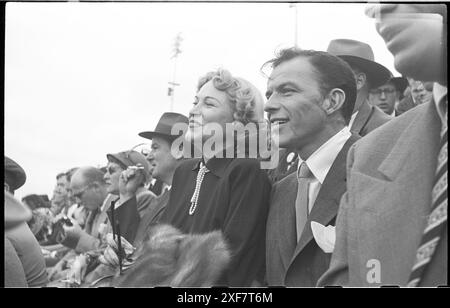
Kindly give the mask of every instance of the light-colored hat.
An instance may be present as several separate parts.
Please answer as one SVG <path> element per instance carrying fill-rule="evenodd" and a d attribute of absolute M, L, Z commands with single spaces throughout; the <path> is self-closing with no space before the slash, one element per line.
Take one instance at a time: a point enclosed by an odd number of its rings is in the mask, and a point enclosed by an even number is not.
<path fill-rule="evenodd" d="M 351 65 L 354 65 L 360 68 L 367 74 L 372 88 L 376 88 L 386 83 L 392 76 L 390 71 L 386 67 L 374 61 L 374 54 L 370 45 L 356 40 L 346 39 L 335 39 L 330 42 L 326 52 L 339 57 Z"/>
<path fill-rule="evenodd" d="M 151 174 L 150 173 L 150 165 L 145 156 L 136 151 L 133 150 L 129 151 L 120 152 L 115 154 L 107 154 L 108 161 L 116 163 L 120 165 L 124 169 L 125 169 L 131 166 L 136 166 L 139 164 L 144 168 L 143 170 L 146 177 L 146 180 L 150 179 Z"/>

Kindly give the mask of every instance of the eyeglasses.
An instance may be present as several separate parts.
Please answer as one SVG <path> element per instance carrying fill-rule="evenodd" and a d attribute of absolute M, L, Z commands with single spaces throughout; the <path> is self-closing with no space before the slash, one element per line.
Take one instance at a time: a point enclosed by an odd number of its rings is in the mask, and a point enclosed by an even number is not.
<path fill-rule="evenodd" d="M 387 94 L 392 94 L 396 92 L 398 90 L 394 89 L 372 89 L 374 90 L 370 90 L 370 94 L 375 95 L 381 96 L 382 93 Z"/>

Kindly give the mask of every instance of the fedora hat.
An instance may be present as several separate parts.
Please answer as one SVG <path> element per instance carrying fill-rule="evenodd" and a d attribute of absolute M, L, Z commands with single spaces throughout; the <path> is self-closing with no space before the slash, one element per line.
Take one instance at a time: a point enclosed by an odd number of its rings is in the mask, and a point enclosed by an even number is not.
<path fill-rule="evenodd" d="M 370 45 L 359 41 L 347 39 L 335 39 L 330 42 L 326 52 L 339 57 L 351 65 L 354 65 L 363 70 L 368 76 L 369 81 L 372 88 L 378 87 L 386 83 L 392 76 L 390 71 L 382 65 L 374 61 L 374 54 Z"/>
<path fill-rule="evenodd" d="M 174 125 L 178 123 L 186 123 L 186 129 L 189 122 L 187 117 L 181 114 L 177 113 L 169 112 L 165 112 L 161 117 L 154 131 L 150 131 L 142 132 L 137 135 L 151 140 L 155 137 L 161 137 L 172 141 L 184 134 L 184 131 L 178 134 L 172 134 L 171 132 Z"/>
<path fill-rule="evenodd" d="M 11 191 L 14 191 L 21 187 L 25 182 L 26 180 L 26 174 L 22 167 L 17 163 L 13 160 L 6 156 L 4 156 L 5 160 L 4 169 L 5 182 L 9 185 Z"/>

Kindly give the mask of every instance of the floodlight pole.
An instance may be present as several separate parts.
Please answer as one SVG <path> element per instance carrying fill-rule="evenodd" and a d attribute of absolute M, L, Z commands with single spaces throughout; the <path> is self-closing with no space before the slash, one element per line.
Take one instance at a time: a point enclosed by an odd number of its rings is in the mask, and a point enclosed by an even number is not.
<path fill-rule="evenodd" d="M 295 9 L 295 20 L 294 37 L 294 41 L 295 47 L 298 47 L 298 12 L 297 3 L 291 3 L 289 7 Z"/>
<path fill-rule="evenodd" d="M 178 33 L 175 39 L 173 51 L 174 53 L 172 57 L 174 60 L 174 62 L 173 77 L 171 82 L 169 82 L 169 91 L 168 95 L 171 97 L 170 110 L 171 111 L 173 111 L 174 102 L 175 94 L 175 87 L 181 85 L 178 83 L 176 83 L 176 72 L 177 60 L 178 56 L 181 52 L 180 45 L 182 40 L 181 33 Z"/>

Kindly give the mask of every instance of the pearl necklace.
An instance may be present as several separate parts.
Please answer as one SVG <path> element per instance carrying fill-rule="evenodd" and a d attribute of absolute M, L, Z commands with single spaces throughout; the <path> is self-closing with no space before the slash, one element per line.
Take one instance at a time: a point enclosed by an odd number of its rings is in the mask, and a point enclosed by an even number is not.
<path fill-rule="evenodd" d="M 206 166 L 202 164 L 201 162 L 199 171 L 197 175 L 196 184 L 195 190 L 190 202 L 191 202 L 191 205 L 189 209 L 189 215 L 193 215 L 197 207 L 198 203 L 198 199 L 202 182 L 205 175 L 209 171 Z"/>

